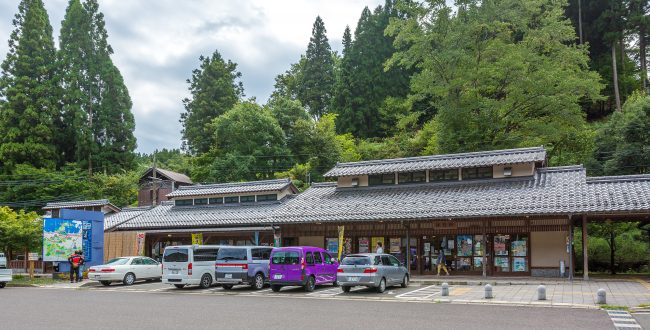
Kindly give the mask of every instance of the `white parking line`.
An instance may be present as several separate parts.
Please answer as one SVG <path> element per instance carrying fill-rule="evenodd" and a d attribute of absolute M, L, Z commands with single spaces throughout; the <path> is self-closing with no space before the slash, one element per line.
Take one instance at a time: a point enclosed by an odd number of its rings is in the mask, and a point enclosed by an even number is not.
<path fill-rule="evenodd" d="M 418 289 L 411 291 L 395 296 L 395 298 L 404 299 L 425 300 L 430 299 L 434 296 L 440 294 L 440 288 L 435 285 L 428 286 Z"/>
<path fill-rule="evenodd" d="M 338 287 L 333 288 L 324 290 L 321 290 L 307 294 L 307 296 L 317 296 L 322 297 L 333 296 L 342 293 L 342 290 Z"/>
<path fill-rule="evenodd" d="M 257 290 L 249 293 L 252 295 L 258 295 L 265 294 L 271 291 L 271 288 L 269 288 L 267 289 Z"/>

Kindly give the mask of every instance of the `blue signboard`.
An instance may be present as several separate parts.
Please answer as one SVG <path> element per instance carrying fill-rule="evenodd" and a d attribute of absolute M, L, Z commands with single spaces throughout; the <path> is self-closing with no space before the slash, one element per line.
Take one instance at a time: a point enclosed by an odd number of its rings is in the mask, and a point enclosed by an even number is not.
<path fill-rule="evenodd" d="M 91 262 L 92 260 L 92 221 L 83 221 L 82 230 L 83 228 L 82 237 L 83 254 L 86 262 Z"/>

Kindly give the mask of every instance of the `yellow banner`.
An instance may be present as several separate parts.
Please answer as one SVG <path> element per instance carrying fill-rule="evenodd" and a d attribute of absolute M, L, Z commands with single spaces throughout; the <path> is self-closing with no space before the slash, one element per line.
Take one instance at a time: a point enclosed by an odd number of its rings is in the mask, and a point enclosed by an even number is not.
<path fill-rule="evenodd" d="M 192 244 L 195 245 L 201 245 L 203 244 L 203 240 L 202 233 L 191 234 L 192 238 Z"/>
<path fill-rule="evenodd" d="M 339 241 L 338 248 L 338 259 L 340 262 L 344 244 L 344 226 L 338 226 L 338 237 Z"/>

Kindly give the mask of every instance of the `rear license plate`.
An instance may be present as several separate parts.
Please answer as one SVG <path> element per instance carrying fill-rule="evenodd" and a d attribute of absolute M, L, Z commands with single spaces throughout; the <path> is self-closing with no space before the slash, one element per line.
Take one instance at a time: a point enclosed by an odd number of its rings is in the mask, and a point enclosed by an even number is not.
<path fill-rule="evenodd" d="M 282 279 L 282 274 L 275 274 L 274 277 L 274 279 L 279 280 L 277 279 Z"/>
<path fill-rule="evenodd" d="M 172 269 L 171 274 L 177 274 L 180 272 L 177 270 L 173 270 Z"/>
<path fill-rule="evenodd" d="M 232 274 L 225 274 L 225 278 L 228 279 L 232 279 Z"/>
<path fill-rule="evenodd" d="M 97 279 L 101 277 L 101 275 L 94 275 L 94 278 Z"/>
<path fill-rule="evenodd" d="M 359 281 L 359 277 L 348 277 L 348 281 L 354 282 Z"/>

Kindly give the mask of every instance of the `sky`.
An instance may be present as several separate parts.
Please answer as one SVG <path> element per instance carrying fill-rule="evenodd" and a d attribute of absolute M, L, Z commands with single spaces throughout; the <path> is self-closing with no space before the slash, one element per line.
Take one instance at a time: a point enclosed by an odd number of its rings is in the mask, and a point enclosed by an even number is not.
<path fill-rule="evenodd" d="M 235 0 L 99 0 L 100 10 L 104 15 L 110 43 L 114 51 L 113 60 L 123 75 L 132 100 L 136 126 L 135 133 L 138 143 L 137 152 L 151 153 L 156 149 L 180 147 L 181 135 L 180 115 L 183 110 L 182 99 L 189 96 L 187 80 L 191 75 L 191 71 L 199 66 L 199 55 L 210 55 L 217 49 L 224 58 L 238 64 L 247 98 L 255 97 L 258 103 L 265 103 L 273 90 L 274 78 L 288 69 L 305 52 L 311 33 L 313 22 L 318 14 L 323 18 L 332 49 L 341 52 L 341 39 L 347 24 L 353 31 L 364 7 L 375 8 L 385 0 Z M 6 57 L 13 16 L 17 11 L 19 0 L 0 0 L 0 61 Z M 44 0 L 54 32 L 54 39 L 57 46 L 60 27 L 69 0 Z"/>

